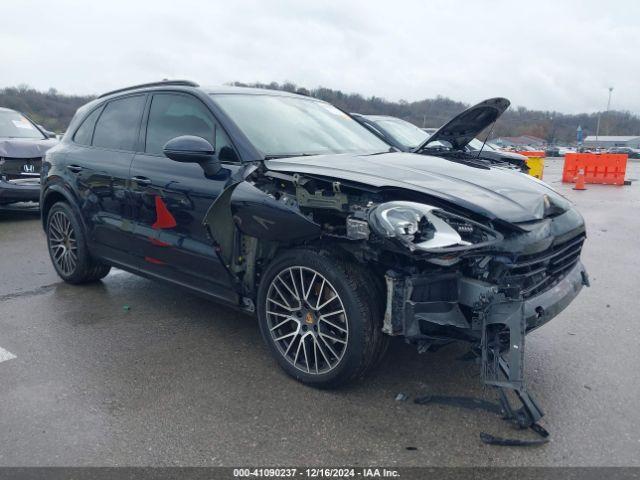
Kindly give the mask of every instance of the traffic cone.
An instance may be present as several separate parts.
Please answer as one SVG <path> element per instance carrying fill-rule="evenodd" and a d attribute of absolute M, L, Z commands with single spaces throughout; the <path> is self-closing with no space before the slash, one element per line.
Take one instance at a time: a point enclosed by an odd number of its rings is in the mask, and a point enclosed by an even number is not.
<path fill-rule="evenodd" d="M 586 190 L 585 183 L 584 169 L 579 169 L 577 174 L 575 186 L 572 188 L 575 190 Z"/>

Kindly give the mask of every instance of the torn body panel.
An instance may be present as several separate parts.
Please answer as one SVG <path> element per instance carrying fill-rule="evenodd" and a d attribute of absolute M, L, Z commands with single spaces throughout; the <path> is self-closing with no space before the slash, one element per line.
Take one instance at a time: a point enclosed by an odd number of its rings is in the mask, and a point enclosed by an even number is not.
<path fill-rule="evenodd" d="M 247 182 L 242 182 L 236 186 L 230 198 L 230 206 L 234 222 L 240 231 L 244 234 L 264 240 L 287 243 L 319 238 L 321 229 L 319 225 L 303 215 L 295 208 L 270 196 Z"/>
<path fill-rule="evenodd" d="M 252 305 L 255 296 L 256 284 L 256 266 L 266 258 L 272 258 L 276 250 L 283 245 L 297 244 L 307 240 L 318 239 L 322 232 L 319 225 L 304 215 L 290 203 L 278 199 L 242 178 L 237 178 L 235 182 L 231 183 L 212 205 L 206 215 L 203 223 L 215 245 L 219 257 L 229 273 L 240 294 L 246 297 L 243 306 Z"/>

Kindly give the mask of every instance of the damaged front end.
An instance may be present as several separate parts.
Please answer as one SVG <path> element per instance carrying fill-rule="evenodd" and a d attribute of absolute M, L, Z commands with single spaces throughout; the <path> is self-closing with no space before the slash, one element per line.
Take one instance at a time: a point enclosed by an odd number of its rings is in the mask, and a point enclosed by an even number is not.
<path fill-rule="evenodd" d="M 472 344 L 472 351 L 480 358 L 482 378 L 485 384 L 500 389 L 503 412 L 521 428 L 530 427 L 540 428 L 535 424 L 544 414 L 527 391 L 524 375 L 525 351 L 525 337 L 527 333 L 549 321 L 570 304 L 584 286 L 589 284 L 587 273 L 580 260 L 581 248 L 586 237 L 581 217 L 572 209 L 555 217 L 542 220 L 538 224 L 516 227 L 484 252 L 467 250 L 458 257 L 445 257 L 456 262 L 455 267 L 435 272 L 427 271 L 416 273 L 391 270 L 385 275 L 388 301 L 384 319 L 384 331 L 391 335 L 402 335 L 422 351 L 456 340 L 466 340 Z M 514 393 L 523 406 L 519 411 L 512 411 L 503 388 Z"/>
<path fill-rule="evenodd" d="M 216 244 L 218 253 L 233 279 L 245 309 L 253 311 L 261 273 L 279 251 L 298 245 L 317 246 L 365 265 L 386 289 L 386 307 L 382 324 L 383 332 L 391 336 L 402 336 L 423 351 L 455 341 L 468 341 L 480 361 L 483 381 L 487 385 L 512 391 L 521 400 L 523 408 L 512 414 L 520 427 L 533 426 L 544 415 L 527 392 L 524 376 L 525 335 L 561 312 L 589 281 L 579 257 L 586 234 L 582 217 L 573 209 L 554 208 L 545 198 L 544 218 L 532 222 L 512 223 L 487 218 L 438 199 L 409 190 L 382 188 L 315 175 L 274 171 L 260 164 L 227 188 L 206 216 L 205 225 Z M 503 410 L 511 411 L 509 406 L 503 402 Z"/>

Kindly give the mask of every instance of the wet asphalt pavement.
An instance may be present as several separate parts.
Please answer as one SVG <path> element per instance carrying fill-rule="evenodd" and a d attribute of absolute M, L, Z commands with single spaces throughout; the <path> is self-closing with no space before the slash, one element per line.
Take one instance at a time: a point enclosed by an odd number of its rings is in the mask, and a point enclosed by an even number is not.
<path fill-rule="evenodd" d="M 296 383 L 281 372 L 261 341 L 256 320 L 186 292 L 115 270 L 102 283 L 78 288 L 62 283 L 51 268 L 37 214 L 0 212 L 0 361 L 7 351 L 17 357 L 0 362 L 0 465 L 226 465 L 365 465 L 418 466 L 425 465 L 552 466 L 640 465 L 640 180 L 627 187 L 592 186 L 580 193 L 559 182 L 561 160 L 547 160 L 545 180 L 577 203 L 587 222 L 589 236 L 582 256 L 593 283 L 561 315 L 528 337 L 526 370 L 530 389 L 546 413 L 543 422 L 553 436 L 546 446 L 524 449 L 487 446 L 479 441 L 479 432 L 526 437 L 492 414 L 440 406 L 419 406 L 412 399 L 430 393 L 495 398 L 493 392 L 480 387 L 477 364 L 456 360 L 467 351 L 463 345 L 451 345 L 435 353 L 419 355 L 414 348 L 395 340 L 380 368 L 370 378 L 338 391 L 318 391 Z M 640 161 L 630 163 L 627 178 L 640 178 Z M 400 391 L 410 397 L 406 402 L 394 400 Z"/>

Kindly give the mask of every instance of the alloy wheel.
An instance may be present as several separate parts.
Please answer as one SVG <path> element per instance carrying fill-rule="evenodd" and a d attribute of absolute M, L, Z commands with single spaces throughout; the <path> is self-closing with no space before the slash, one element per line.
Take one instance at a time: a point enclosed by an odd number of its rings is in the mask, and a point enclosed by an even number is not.
<path fill-rule="evenodd" d="M 73 226 L 70 220 L 64 212 L 60 211 L 55 211 L 52 216 L 49 223 L 48 238 L 50 248 L 53 260 L 58 268 L 64 275 L 69 276 L 73 274 L 78 264 L 78 255 L 77 242 Z"/>
<path fill-rule="evenodd" d="M 336 368 L 344 356 L 347 347 L 349 331 L 346 312 L 342 301 L 333 285 L 320 273 L 308 267 L 292 266 L 281 271 L 272 280 L 266 296 L 266 309 L 267 325 L 272 339 L 281 355 L 297 369 L 308 374 L 324 374 Z"/>

